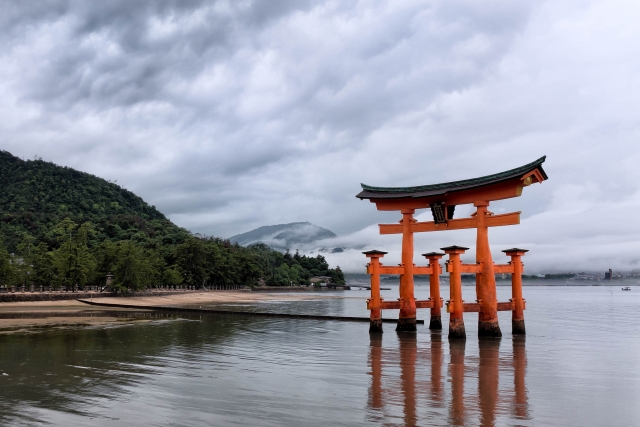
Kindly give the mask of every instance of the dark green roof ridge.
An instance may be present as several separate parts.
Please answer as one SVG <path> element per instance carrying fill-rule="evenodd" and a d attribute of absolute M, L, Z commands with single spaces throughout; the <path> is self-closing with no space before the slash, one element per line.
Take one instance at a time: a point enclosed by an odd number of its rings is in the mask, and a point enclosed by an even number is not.
<path fill-rule="evenodd" d="M 493 182 L 514 175 L 521 173 L 525 173 L 541 165 L 546 159 L 546 155 L 535 161 L 517 168 L 495 174 L 485 176 L 471 179 L 435 184 L 410 187 L 377 187 L 361 184 L 362 190 L 379 193 L 406 193 L 438 190 L 445 189 L 453 190 L 458 187 L 478 186 L 486 182 Z M 544 178 L 547 178 L 546 174 L 542 171 Z"/>

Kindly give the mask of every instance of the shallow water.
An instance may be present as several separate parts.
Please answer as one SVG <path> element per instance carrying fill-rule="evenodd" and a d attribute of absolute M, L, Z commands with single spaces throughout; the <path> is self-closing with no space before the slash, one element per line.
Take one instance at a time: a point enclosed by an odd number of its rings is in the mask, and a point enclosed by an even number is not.
<path fill-rule="evenodd" d="M 475 313 L 464 314 L 468 337 L 466 342 L 449 342 L 445 335 L 432 334 L 422 325 L 416 334 L 396 334 L 389 323 L 382 337 L 369 337 L 367 323 L 216 316 L 191 317 L 160 315 L 146 323 L 46 331 L 33 334 L 0 336 L 0 425 L 124 426 L 129 425 L 252 425 L 411 425 L 632 426 L 640 424 L 640 311 L 640 286 L 627 293 L 613 287 L 525 287 L 527 340 L 515 339 L 510 335 L 510 313 L 500 313 L 503 339 L 478 341 Z M 350 297 L 341 299 L 254 304 L 243 309 L 338 315 L 367 315 L 363 304 L 368 292 L 349 291 L 335 294 Z M 463 297 L 472 302 L 474 286 L 464 286 Z M 509 287 L 498 287 L 499 300 L 509 299 Z M 425 298 L 428 288 L 418 284 L 416 296 Z M 388 299 L 398 298 L 396 288 L 386 292 Z M 421 310 L 418 318 L 425 318 L 429 311 Z"/>

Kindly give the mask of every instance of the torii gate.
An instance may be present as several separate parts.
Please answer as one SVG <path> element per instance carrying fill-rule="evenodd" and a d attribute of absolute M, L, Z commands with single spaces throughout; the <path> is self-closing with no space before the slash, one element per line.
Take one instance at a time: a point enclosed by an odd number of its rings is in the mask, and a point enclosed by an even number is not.
<path fill-rule="evenodd" d="M 402 218 L 399 224 L 379 224 L 381 234 L 402 234 L 402 263 L 396 267 L 384 267 L 378 261 L 387 252 L 371 251 L 363 253 L 372 260 L 368 265 L 368 272 L 371 276 L 371 299 L 367 302 L 371 313 L 370 332 L 382 331 L 381 309 L 401 309 L 396 331 L 416 331 L 416 308 L 431 308 L 430 329 L 442 329 L 440 309 L 442 305 L 439 290 L 440 258 L 445 255 L 435 252 L 423 254 L 430 262 L 425 268 L 413 264 L 414 252 L 413 233 L 476 228 L 476 264 L 462 265 L 459 257 L 467 248 L 455 246 L 442 248 L 449 257 L 446 268 L 451 277 L 451 295 L 446 307 L 450 315 L 449 337 L 465 337 L 462 313 L 466 311 L 479 312 L 478 335 L 498 337 L 502 335 L 498 322 L 497 310 L 513 310 L 513 333 L 524 333 L 524 302 L 521 289 L 522 264 L 520 258 L 527 250 L 515 248 L 504 252 L 513 259 L 507 265 L 494 265 L 488 239 L 488 227 L 520 224 L 520 212 L 495 215 L 487 209 L 491 201 L 507 199 L 520 196 L 524 187 L 534 183 L 540 183 L 548 178 L 541 165 L 546 160 L 545 156 L 533 162 L 515 169 L 483 177 L 440 184 L 401 188 L 395 187 L 374 187 L 361 184 L 363 190 L 355 197 L 375 203 L 378 210 L 389 211 L 400 211 Z M 400 298 L 393 302 L 383 301 L 380 296 L 379 274 L 400 274 Z M 512 273 L 513 299 L 507 303 L 497 303 L 495 273 Z M 464 303 L 461 298 L 460 273 L 476 273 L 477 303 Z M 416 302 L 414 295 L 414 274 L 430 274 L 430 299 Z M 472 203 L 477 209 L 469 218 L 453 219 L 455 206 Z M 418 222 L 413 218 L 416 209 L 431 208 L 434 221 Z"/>

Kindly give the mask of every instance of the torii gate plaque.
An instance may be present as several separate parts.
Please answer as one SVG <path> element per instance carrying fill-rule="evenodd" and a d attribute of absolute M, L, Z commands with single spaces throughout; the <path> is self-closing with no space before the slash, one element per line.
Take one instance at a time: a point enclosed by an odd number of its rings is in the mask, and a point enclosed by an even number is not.
<path fill-rule="evenodd" d="M 378 210 L 391 211 L 400 211 L 402 218 L 399 224 L 379 224 L 381 234 L 402 234 L 402 263 L 397 267 L 383 267 L 379 260 L 386 252 L 370 251 L 364 253 L 371 259 L 368 270 L 372 277 L 372 298 L 369 302 L 371 313 L 371 331 L 382 331 L 380 309 L 401 309 L 396 331 L 416 331 L 416 308 L 431 308 L 430 329 L 441 329 L 439 286 L 437 277 L 440 273 L 438 260 L 445 254 L 431 253 L 423 254 L 431 263 L 426 267 L 416 267 L 413 262 L 414 254 L 413 233 L 477 228 L 476 251 L 476 264 L 467 265 L 459 263 L 459 257 L 467 248 L 454 246 L 442 249 L 450 256 L 447 266 L 448 271 L 459 276 L 461 272 L 476 273 L 476 285 L 477 303 L 464 304 L 452 285 L 452 296 L 447 310 L 451 313 L 449 337 L 465 336 L 462 311 L 479 311 L 478 336 L 502 336 L 496 311 L 503 309 L 513 310 L 513 333 L 524 333 L 523 302 L 521 292 L 516 289 L 522 270 L 520 258 L 526 250 L 514 248 L 506 252 L 519 265 L 494 265 L 488 239 L 488 227 L 520 224 L 520 212 L 495 215 L 487 209 L 491 201 L 507 199 L 520 196 L 524 187 L 534 183 L 540 183 L 548 178 L 541 166 L 546 156 L 524 166 L 489 176 L 440 184 L 401 188 L 385 187 L 374 187 L 362 184 L 362 190 L 356 197 L 374 202 Z M 379 295 L 379 274 L 400 274 L 400 297 L 398 302 L 383 302 Z M 513 273 L 514 299 L 509 303 L 497 303 L 495 273 Z M 426 301 L 416 301 L 414 295 L 414 274 L 431 274 L 431 298 Z M 455 206 L 472 203 L 477 209 L 469 218 L 453 219 Z M 435 221 L 417 222 L 413 217 L 416 209 L 431 209 Z M 374 292 L 377 287 L 377 298 Z"/>

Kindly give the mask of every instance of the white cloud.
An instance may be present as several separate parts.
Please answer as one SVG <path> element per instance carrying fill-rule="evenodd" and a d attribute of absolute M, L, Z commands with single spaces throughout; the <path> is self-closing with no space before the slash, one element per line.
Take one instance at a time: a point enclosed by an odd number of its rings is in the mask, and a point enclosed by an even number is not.
<path fill-rule="evenodd" d="M 35 155 L 116 181 L 142 196 L 179 224 L 197 232 L 226 237 L 264 225 L 305 220 L 333 230 L 355 243 L 395 246 L 390 236 L 379 237 L 369 224 L 398 220 L 394 214 L 378 212 L 372 204 L 354 199 L 361 183 L 398 186 L 424 184 L 474 177 L 515 167 L 547 154 L 548 183 L 528 188 L 522 198 L 496 203 L 493 211 L 523 210 L 522 225 L 492 232 L 496 246 L 530 245 L 526 264 L 531 268 L 634 268 L 638 222 L 632 219 L 640 191 L 639 153 L 640 52 L 637 2 L 621 1 L 514 2 L 508 1 L 361 1 L 257 2 L 200 1 L 186 2 L 60 2 L 33 3 L 4 2 L 0 46 L 0 130 L 4 149 L 29 159 Z M 472 245 L 474 234 L 436 234 L 418 239 L 426 251 L 451 243 Z"/>

